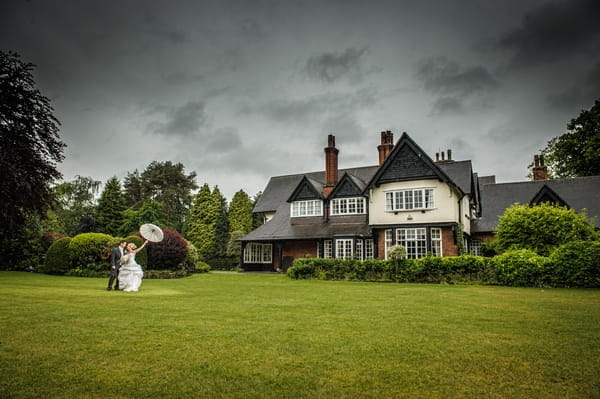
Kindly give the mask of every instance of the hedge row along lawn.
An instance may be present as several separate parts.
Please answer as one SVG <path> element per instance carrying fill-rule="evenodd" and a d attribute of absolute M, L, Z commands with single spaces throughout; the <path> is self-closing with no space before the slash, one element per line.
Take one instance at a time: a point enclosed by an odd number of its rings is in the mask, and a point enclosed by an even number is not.
<path fill-rule="evenodd" d="M 595 398 L 600 397 L 600 290 L 515 288 L 463 285 L 423 285 L 304 280 L 298 282 L 283 275 L 212 273 L 171 280 L 144 280 L 139 293 L 105 292 L 106 279 L 63 277 L 17 272 L 0 272 L 0 397 L 5 398 Z"/>

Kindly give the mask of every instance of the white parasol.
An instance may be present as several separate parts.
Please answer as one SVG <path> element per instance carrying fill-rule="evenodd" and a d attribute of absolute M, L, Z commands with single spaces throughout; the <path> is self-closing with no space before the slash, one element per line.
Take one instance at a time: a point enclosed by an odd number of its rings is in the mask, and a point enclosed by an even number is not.
<path fill-rule="evenodd" d="M 154 242 L 159 242 L 163 240 L 164 235 L 162 230 L 157 226 L 153 224 L 144 224 L 140 226 L 140 232 L 141 236 L 149 241 Z"/>

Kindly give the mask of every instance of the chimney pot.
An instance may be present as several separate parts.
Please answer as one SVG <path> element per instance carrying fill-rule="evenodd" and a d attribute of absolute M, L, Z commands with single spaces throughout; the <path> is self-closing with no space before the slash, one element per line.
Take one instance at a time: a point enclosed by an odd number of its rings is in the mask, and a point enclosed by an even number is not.
<path fill-rule="evenodd" d="M 390 130 L 381 132 L 381 144 L 377 147 L 379 155 L 379 165 L 382 165 L 385 160 L 389 155 L 392 151 L 393 147 L 393 134 Z"/>
<path fill-rule="evenodd" d="M 436 162 L 439 162 L 439 152 L 436 152 L 435 157 L 436 155 Z"/>
<path fill-rule="evenodd" d="M 448 161 L 452 160 L 452 151 L 453 150 L 449 149 L 447 151 L 447 159 Z"/>
<path fill-rule="evenodd" d="M 548 173 L 547 168 L 548 167 L 544 166 L 543 155 L 537 156 L 539 155 L 534 155 L 534 166 L 532 170 L 532 176 L 534 181 L 543 180 L 547 180 L 548 178 Z"/>

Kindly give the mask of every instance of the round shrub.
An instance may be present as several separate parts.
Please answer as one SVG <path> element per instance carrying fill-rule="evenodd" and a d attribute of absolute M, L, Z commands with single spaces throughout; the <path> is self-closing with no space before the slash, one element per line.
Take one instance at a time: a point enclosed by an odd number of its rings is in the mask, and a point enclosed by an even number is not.
<path fill-rule="evenodd" d="M 534 251 L 526 249 L 521 249 L 506 252 L 493 258 L 492 261 L 495 271 L 497 282 L 502 285 L 513 286 L 528 286 L 530 287 L 543 285 L 547 283 L 547 272 L 550 262 L 548 258 L 539 255 Z"/>
<path fill-rule="evenodd" d="M 100 264 L 105 265 L 106 261 L 104 258 L 104 251 L 112 237 L 109 235 L 101 233 L 85 233 L 74 236 L 69 244 L 69 255 L 72 268 L 85 268 L 89 265 L 93 264 L 96 265 Z"/>
<path fill-rule="evenodd" d="M 153 270 L 163 270 L 167 269 L 172 270 L 176 270 L 180 268 L 182 263 L 188 255 L 188 247 L 187 243 L 183 238 L 180 233 L 173 229 L 163 228 L 164 237 L 162 241 L 155 243 L 150 241 L 147 245 L 148 249 L 148 269 Z"/>
<path fill-rule="evenodd" d="M 594 230 L 594 226 L 587 220 L 586 214 L 577 214 L 575 210 L 553 205 L 548 203 L 532 206 L 516 204 L 507 209 L 500 219 L 498 225 L 496 235 L 497 246 L 499 250 L 504 251 L 512 249 L 530 249 L 541 255 L 547 256 L 555 247 L 577 240 L 596 240 L 598 235 Z"/>
<path fill-rule="evenodd" d="M 66 273 L 70 268 L 69 245 L 71 241 L 71 237 L 64 237 L 53 242 L 48 249 L 46 256 L 45 263 L 42 270 L 44 273 L 61 275 Z"/>
<path fill-rule="evenodd" d="M 552 267 L 550 278 L 553 285 L 559 286 L 600 287 L 600 242 L 596 241 L 574 241 L 563 245 L 554 250 L 550 256 Z"/>

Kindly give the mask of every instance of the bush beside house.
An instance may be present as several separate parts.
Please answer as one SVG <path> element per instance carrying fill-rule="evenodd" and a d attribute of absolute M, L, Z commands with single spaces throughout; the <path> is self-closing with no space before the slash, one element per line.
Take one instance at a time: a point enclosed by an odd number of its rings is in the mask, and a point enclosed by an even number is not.
<path fill-rule="evenodd" d="M 362 281 L 384 281 L 408 283 L 455 283 L 501 285 L 527 287 L 587 287 L 600 288 L 600 241 L 581 241 L 565 244 L 556 248 L 548 257 L 539 255 L 534 251 L 526 249 L 512 250 L 491 258 L 469 255 L 450 257 L 426 257 L 418 259 L 376 260 L 375 259 L 362 261 L 353 260 L 310 258 L 297 259 L 288 270 L 288 277 L 295 279 L 312 279 Z"/>

